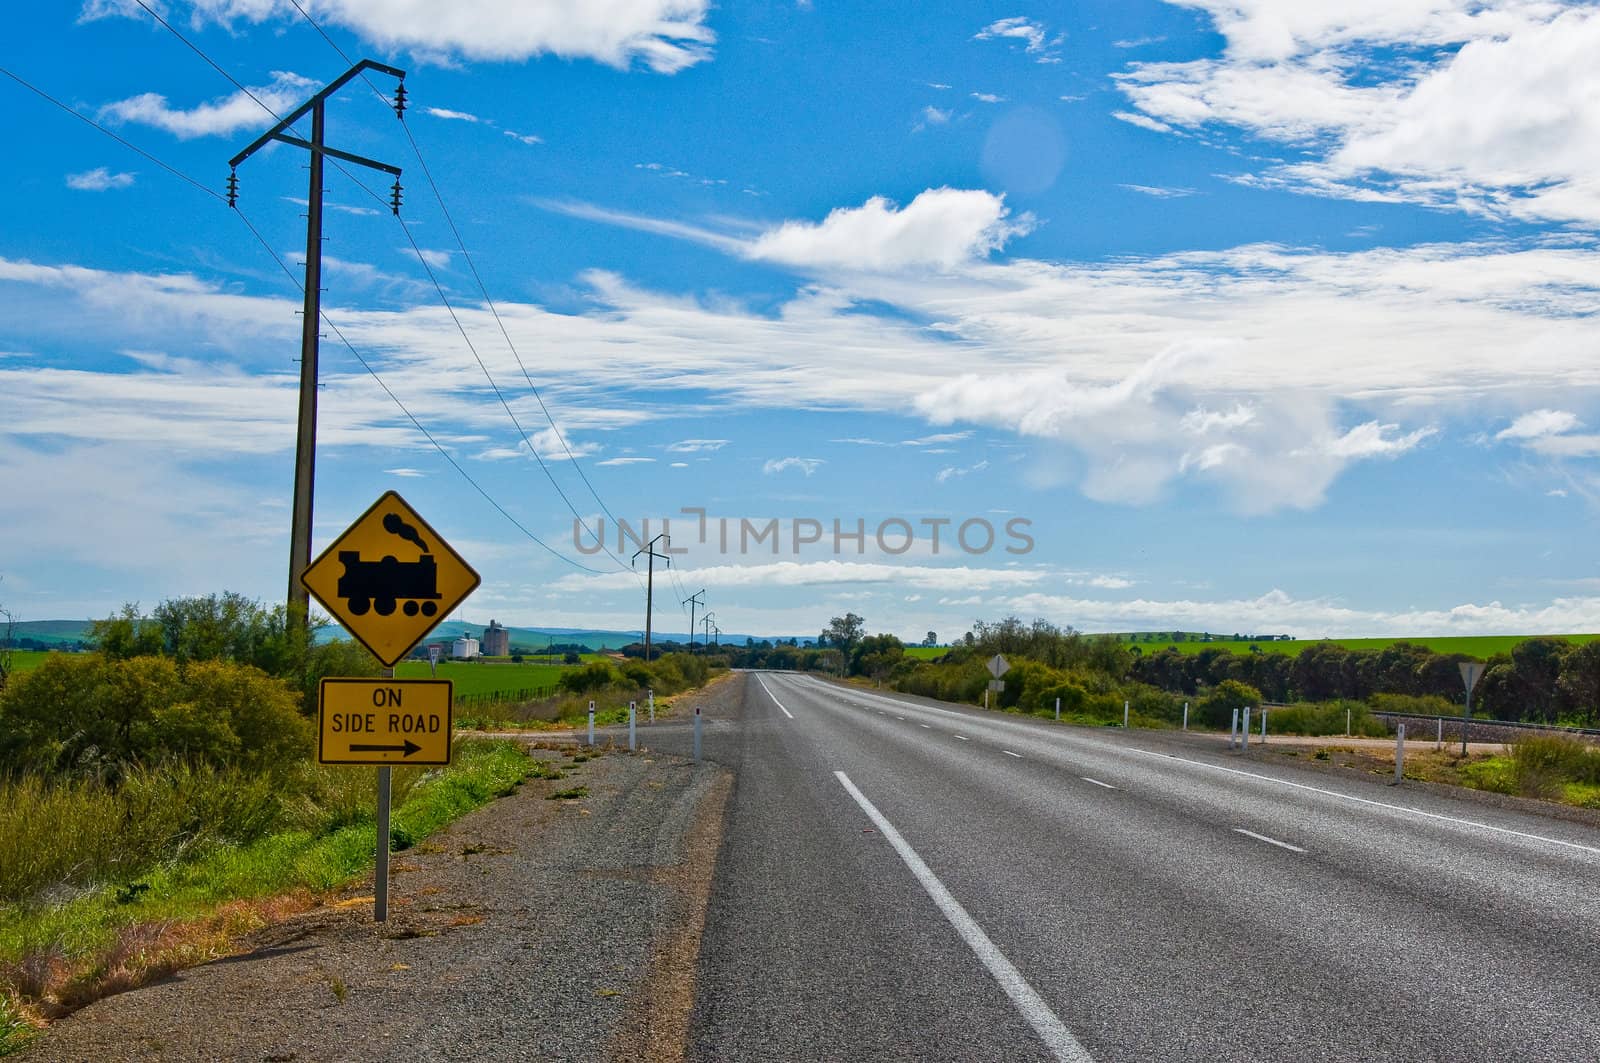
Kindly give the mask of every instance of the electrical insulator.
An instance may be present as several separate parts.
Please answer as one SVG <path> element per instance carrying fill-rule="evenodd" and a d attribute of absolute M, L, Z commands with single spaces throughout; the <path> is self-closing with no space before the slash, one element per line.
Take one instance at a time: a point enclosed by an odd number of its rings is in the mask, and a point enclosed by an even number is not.
<path fill-rule="evenodd" d="M 392 187 L 390 201 L 392 211 L 395 216 L 399 216 L 402 199 L 402 188 L 397 177 Z"/>
<path fill-rule="evenodd" d="M 227 186 L 227 202 L 230 207 L 235 207 L 237 198 L 238 183 L 236 171 L 230 171 Z"/>
<path fill-rule="evenodd" d="M 407 93 L 404 81 L 402 80 L 398 83 L 395 95 L 395 101 L 393 107 L 398 118 L 403 119 L 404 112 L 406 108 L 407 97 Z"/>

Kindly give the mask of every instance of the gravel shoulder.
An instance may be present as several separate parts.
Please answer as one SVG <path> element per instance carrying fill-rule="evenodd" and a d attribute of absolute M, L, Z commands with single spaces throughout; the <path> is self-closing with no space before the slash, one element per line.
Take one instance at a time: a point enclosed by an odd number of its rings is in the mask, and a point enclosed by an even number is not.
<path fill-rule="evenodd" d="M 534 755 L 569 765 L 560 781 L 530 780 L 514 794 L 480 809 L 392 860 L 389 922 L 373 923 L 370 877 L 334 903 L 254 934 L 241 953 L 91 1005 L 52 1026 L 21 1058 L 28 1060 L 383 1060 L 388 1059 L 567 1060 L 680 1058 L 694 991 L 694 965 L 732 777 L 726 769 L 643 748 L 605 752 L 577 765 L 562 751 L 536 748 Z M 715 703 L 735 688 L 725 682 L 696 696 Z M 554 791 L 586 787 L 586 797 L 551 800 Z"/>

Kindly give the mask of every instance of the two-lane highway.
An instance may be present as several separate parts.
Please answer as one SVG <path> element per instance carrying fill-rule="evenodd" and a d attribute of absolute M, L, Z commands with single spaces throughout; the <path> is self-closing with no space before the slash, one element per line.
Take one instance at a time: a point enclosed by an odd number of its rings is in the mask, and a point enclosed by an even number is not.
<path fill-rule="evenodd" d="M 700 1059 L 1135 1060 L 1586 1060 L 1600 1058 L 1600 997 L 1592 971 L 1600 940 L 1600 837 L 1587 827 L 1241 758 L 1148 733 L 1091 731 L 861 690 L 789 673 L 748 673 L 741 719 L 708 732 L 707 752 L 738 772 L 701 952 L 692 1054 Z"/>

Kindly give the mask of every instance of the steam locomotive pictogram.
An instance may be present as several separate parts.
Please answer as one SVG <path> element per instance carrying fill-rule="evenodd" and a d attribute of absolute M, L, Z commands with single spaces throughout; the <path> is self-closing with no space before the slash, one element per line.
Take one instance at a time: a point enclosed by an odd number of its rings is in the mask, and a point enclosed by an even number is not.
<path fill-rule="evenodd" d="M 423 555 L 415 562 L 402 562 L 390 554 L 377 561 L 362 561 L 359 551 L 339 551 L 337 558 L 345 566 L 336 586 L 336 594 L 347 601 L 350 612 L 359 617 L 372 609 L 382 616 L 392 615 L 398 606 L 407 616 L 433 617 L 438 611 L 437 566 L 426 545 L 413 528 L 393 513 L 384 516 L 383 526 L 387 531 L 420 547 Z"/>

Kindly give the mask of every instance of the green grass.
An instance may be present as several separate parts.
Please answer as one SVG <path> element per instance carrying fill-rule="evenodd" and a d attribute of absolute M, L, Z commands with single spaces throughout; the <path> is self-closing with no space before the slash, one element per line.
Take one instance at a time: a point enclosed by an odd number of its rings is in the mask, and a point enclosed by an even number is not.
<path fill-rule="evenodd" d="M 364 769 L 338 769 L 367 799 L 359 820 L 328 830 L 286 829 L 241 845 L 216 845 L 199 854 L 179 854 L 140 871 L 78 888 L 56 901 L 0 904 L 0 1056 L 16 1049 L 27 1031 L 16 1028 L 17 997 L 46 990 L 64 999 L 82 1001 L 138 979 L 161 964 L 200 962 L 213 954 L 172 937 L 172 928 L 214 919 L 232 903 L 270 898 L 301 891 L 324 891 L 344 886 L 372 866 L 376 841 L 371 804 L 374 774 Z M 450 768 L 420 773 L 393 811 L 390 837 L 396 850 L 407 849 L 459 816 L 513 790 L 536 767 L 518 745 L 509 742 L 461 740 Z M 39 834 L 41 844 L 61 836 L 55 829 Z"/>
<path fill-rule="evenodd" d="M 1348 649 L 1367 650 L 1380 650 L 1400 641 L 1423 646 L 1439 653 L 1462 653 L 1482 660 L 1499 653 L 1507 653 L 1518 644 L 1533 636 L 1510 635 L 1502 636 L 1403 637 L 1244 642 L 1228 640 L 1169 642 L 1135 642 L 1144 653 L 1154 653 L 1174 644 L 1180 652 L 1193 655 L 1208 649 L 1247 654 L 1253 644 L 1263 652 L 1296 656 L 1305 648 L 1325 642 L 1332 642 Z M 1600 634 L 1571 634 L 1556 636 L 1577 645 L 1600 639 Z"/>
<path fill-rule="evenodd" d="M 910 658 L 921 660 L 935 660 L 949 652 L 949 647 L 935 647 L 909 646 L 905 649 L 905 655 Z"/>
<path fill-rule="evenodd" d="M 12 650 L 12 668 L 19 673 L 31 671 L 39 667 L 48 656 L 51 651 L 20 650 Z"/>
<path fill-rule="evenodd" d="M 554 686 L 568 669 L 566 666 L 492 661 L 479 663 L 441 662 L 438 666 L 438 678 L 452 680 L 456 696 L 499 692 Z M 430 668 L 426 662 L 405 661 L 396 666 L 396 677 L 406 679 L 430 678 Z"/>

